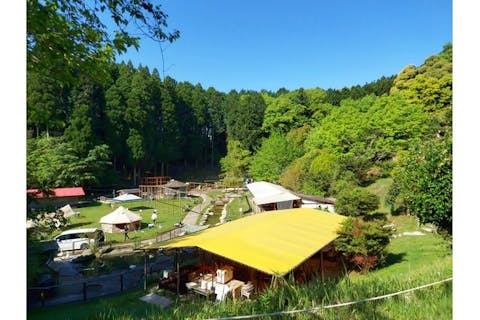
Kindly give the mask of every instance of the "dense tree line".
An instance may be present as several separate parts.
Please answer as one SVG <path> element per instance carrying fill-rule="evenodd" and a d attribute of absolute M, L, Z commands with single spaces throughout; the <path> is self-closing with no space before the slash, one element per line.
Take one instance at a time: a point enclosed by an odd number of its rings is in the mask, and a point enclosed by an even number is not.
<path fill-rule="evenodd" d="M 130 19 L 134 19 L 145 34 L 158 41 L 172 41 L 179 37 L 178 31 L 166 32 L 166 15 L 149 1 L 130 3 L 122 1 L 96 1 L 94 8 L 75 1 L 28 1 L 27 6 L 27 127 L 29 139 L 27 146 L 27 186 L 45 189 L 66 185 L 98 186 L 115 184 L 122 178 L 137 186 L 142 175 L 177 175 L 178 168 L 187 169 L 219 168 L 226 183 L 239 184 L 246 177 L 279 183 L 296 191 L 324 196 L 331 196 L 367 207 L 363 200 L 372 198 L 358 190 L 382 177 L 393 177 L 394 181 L 388 198 L 395 209 L 418 214 L 423 222 L 433 222 L 451 231 L 452 45 L 448 44 L 441 53 L 428 57 L 420 67 L 408 66 L 397 75 L 381 78 L 371 83 L 341 89 L 301 88 L 291 91 L 281 88 L 275 92 L 234 91 L 226 93 L 166 77 L 161 78 L 158 70 L 126 63 L 113 63 L 113 57 L 130 46 L 138 47 L 138 38 L 124 31 Z M 111 38 L 97 12 L 110 13 L 118 29 Z M 345 206 L 346 214 L 357 215 L 359 209 Z"/>
<path fill-rule="evenodd" d="M 252 154 L 258 154 L 255 158 L 266 165 L 253 163 L 252 171 L 256 177 L 277 182 L 282 169 L 303 152 L 302 133 L 326 116 L 335 106 L 326 102 L 328 96 L 323 89 L 301 89 L 289 92 L 280 90 L 276 93 L 247 91 L 223 93 L 211 87 L 205 90 L 200 84 L 194 85 L 188 82 L 178 82 L 169 77 L 161 80 L 158 70 L 141 66 L 135 67 L 130 63 L 109 64 L 106 80 L 99 81 L 82 75 L 73 83 L 61 81 L 50 75 L 49 70 L 27 70 L 27 129 L 32 139 L 61 137 L 62 143 L 75 152 L 76 158 L 85 159 L 92 150 L 99 146 L 107 146 L 111 164 L 106 170 L 110 173 L 94 179 L 77 179 L 89 184 L 99 185 L 115 183 L 106 176 L 127 177 L 134 186 L 146 172 L 157 175 L 171 175 L 177 173 L 172 168 L 193 168 L 218 167 L 221 159 L 227 155 L 227 141 L 239 141 L 238 147 Z M 264 157 L 269 157 L 268 141 L 262 147 L 262 140 L 270 137 L 285 146 L 284 161 L 280 163 L 274 176 L 267 173 L 268 162 Z M 72 182 L 67 180 L 44 181 L 35 177 L 36 168 L 29 168 L 28 186 L 52 187 Z M 35 154 L 36 143 L 29 143 L 28 156 Z M 250 175 L 250 170 L 247 166 L 241 175 Z M 272 144 L 271 152 L 277 148 Z"/>
<path fill-rule="evenodd" d="M 146 171 L 160 175 L 170 175 L 170 166 L 197 167 L 205 167 L 217 165 L 220 158 L 226 154 L 226 109 L 231 109 L 228 103 L 238 104 L 237 99 L 227 99 L 230 95 L 235 96 L 235 91 L 228 95 L 211 88 L 205 90 L 199 85 L 194 86 L 187 82 L 179 83 L 168 77 L 162 80 L 155 68 L 151 73 L 148 68 L 140 66 L 136 68 L 130 63 L 111 64 L 109 81 L 99 82 L 86 78 L 81 79 L 76 85 L 65 86 L 55 81 L 42 85 L 44 78 L 30 70 L 28 80 L 28 94 L 27 125 L 31 139 L 61 138 L 63 144 L 73 151 L 79 159 L 83 159 L 98 146 L 106 146 L 111 156 L 111 170 L 126 176 L 130 176 L 134 185 L 138 183 L 138 178 Z M 28 150 L 28 159 L 35 155 L 38 145 L 30 142 Z M 28 182 L 29 186 L 37 186 L 41 184 L 32 173 Z M 41 182 L 51 187 L 70 182 L 61 180 L 56 182 Z M 27 167 L 31 172 L 35 172 L 35 168 Z"/>

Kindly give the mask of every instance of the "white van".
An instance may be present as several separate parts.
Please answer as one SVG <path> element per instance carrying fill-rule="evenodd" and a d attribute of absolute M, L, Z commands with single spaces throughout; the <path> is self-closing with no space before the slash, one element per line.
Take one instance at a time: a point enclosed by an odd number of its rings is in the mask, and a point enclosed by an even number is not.
<path fill-rule="evenodd" d="M 65 231 L 53 238 L 58 245 L 60 251 L 77 250 L 79 249 L 84 250 L 90 248 L 91 245 L 95 245 L 99 246 L 103 244 L 105 240 L 105 236 L 103 231 L 99 229 L 95 228 L 88 228 L 84 229 L 74 229 Z"/>

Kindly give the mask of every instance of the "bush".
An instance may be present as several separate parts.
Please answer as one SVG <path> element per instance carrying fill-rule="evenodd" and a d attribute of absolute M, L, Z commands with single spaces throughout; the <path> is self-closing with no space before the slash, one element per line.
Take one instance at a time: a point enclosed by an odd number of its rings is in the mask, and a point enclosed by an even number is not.
<path fill-rule="evenodd" d="M 385 261 L 387 253 L 386 248 L 389 243 L 392 231 L 389 229 L 382 228 L 382 222 L 377 220 L 366 222 L 358 218 L 350 217 L 343 222 L 341 228 L 338 232 L 339 236 L 335 243 L 335 249 L 344 255 L 351 266 L 364 272 L 382 265 Z"/>
<path fill-rule="evenodd" d="M 353 188 L 349 188 L 341 190 L 337 197 L 335 208 L 338 213 L 349 216 L 360 216 L 362 217 L 375 210 L 378 209 L 379 204 L 379 200 L 378 196 L 368 190 L 364 188 L 358 187 Z"/>

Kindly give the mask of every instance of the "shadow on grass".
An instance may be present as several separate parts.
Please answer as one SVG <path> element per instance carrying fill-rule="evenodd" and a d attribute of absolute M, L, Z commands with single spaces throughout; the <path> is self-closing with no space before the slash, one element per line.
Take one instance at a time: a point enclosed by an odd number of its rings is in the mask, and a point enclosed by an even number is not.
<path fill-rule="evenodd" d="M 130 207 L 129 210 L 135 211 L 142 210 L 153 209 L 155 208 L 144 206 L 138 206 L 134 207 Z"/>
<path fill-rule="evenodd" d="M 89 222 L 81 222 L 77 223 L 74 223 L 69 225 L 69 229 L 72 229 L 79 228 L 86 225 L 91 225 L 91 223 Z"/>
<path fill-rule="evenodd" d="M 79 201 L 79 202 L 72 204 L 72 208 L 82 208 L 93 207 L 97 207 L 102 205 L 102 203 L 98 201 Z"/>
<path fill-rule="evenodd" d="M 384 267 L 385 267 L 398 263 L 402 262 L 405 255 L 406 255 L 405 253 L 401 253 L 397 254 L 389 253 L 386 258 Z"/>

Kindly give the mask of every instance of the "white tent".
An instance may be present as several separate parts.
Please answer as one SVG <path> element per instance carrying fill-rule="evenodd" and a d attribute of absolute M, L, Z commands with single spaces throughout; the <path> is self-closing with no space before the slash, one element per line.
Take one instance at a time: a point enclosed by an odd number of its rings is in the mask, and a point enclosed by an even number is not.
<path fill-rule="evenodd" d="M 100 220 L 101 225 L 104 232 L 112 233 L 119 232 L 123 232 L 124 226 L 127 225 L 130 230 L 136 230 L 140 228 L 142 217 L 123 207 L 121 206 L 112 212 L 102 217 Z"/>
<path fill-rule="evenodd" d="M 68 204 L 63 207 L 59 209 L 59 210 L 63 212 L 64 217 L 68 218 L 69 217 L 75 215 L 76 215 L 76 211 L 75 213 L 69 204 Z"/>
<path fill-rule="evenodd" d="M 137 196 L 133 194 L 131 194 L 125 193 L 127 194 L 123 194 L 114 198 L 113 200 L 118 202 L 133 201 L 137 200 L 141 200 L 142 198 Z"/>

